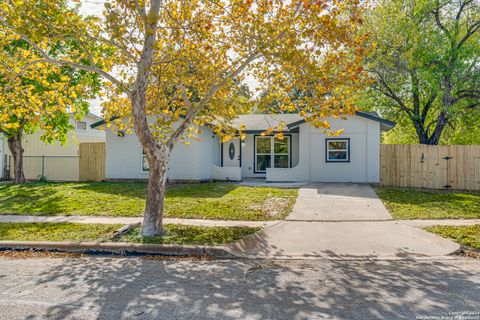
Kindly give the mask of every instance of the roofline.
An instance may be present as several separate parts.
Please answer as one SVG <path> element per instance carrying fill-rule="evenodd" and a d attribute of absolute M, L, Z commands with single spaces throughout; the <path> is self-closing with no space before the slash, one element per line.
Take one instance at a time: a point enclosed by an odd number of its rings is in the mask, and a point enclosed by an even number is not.
<path fill-rule="evenodd" d="M 391 121 L 365 112 L 358 111 L 354 114 L 360 117 L 362 117 L 366 119 L 378 122 L 383 125 L 382 129 L 385 131 L 392 129 L 396 126 L 396 122 Z M 288 130 L 290 131 L 293 129 L 306 122 L 305 118 L 300 120 L 296 121 L 287 125 Z M 89 126 L 93 129 L 103 125 L 108 122 L 104 119 L 103 119 Z M 244 131 L 247 133 L 252 133 L 263 132 L 266 130 L 248 130 L 248 129 Z M 117 115 L 116 117 L 112 117 L 109 121 L 115 120 L 119 118 Z"/>
<path fill-rule="evenodd" d="M 96 115 L 90 112 L 89 111 L 86 115 L 86 116 L 90 116 L 100 120 L 102 120 L 102 117 Z"/>
<path fill-rule="evenodd" d="M 90 125 L 91 128 L 93 129 L 103 125 L 107 123 L 108 122 L 104 119 L 102 119 L 99 117 L 101 120 Z M 115 120 L 119 118 L 120 117 L 116 116 L 109 119 L 111 120 L 108 121 L 112 121 Z"/>
<path fill-rule="evenodd" d="M 89 116 L 96 119 L 101 120 L 102 120 L 102 117 L 96 115 L 90 112 L 88 112 L 84 114 L 83 117 L 85 117 Z M 73 112 L 69 112 L 70 116 L 74 116 L 78 113 Z"/>
<path fill-rule="evenodd" d="M 385 131 L 387 131 L 395 127 L 396 123 L 392 121 L 375 116 L 365 112 L 358 111 L 354 114 L 360 117 L 366 118 L 366 119 L 378 122 L 384 125 L 385 127 Z M 307 120 L 304 119 L 297 121 L 287 125 L 287 126 L 289 130 L 293 129 L 306 122 L 306 121 Z"/>

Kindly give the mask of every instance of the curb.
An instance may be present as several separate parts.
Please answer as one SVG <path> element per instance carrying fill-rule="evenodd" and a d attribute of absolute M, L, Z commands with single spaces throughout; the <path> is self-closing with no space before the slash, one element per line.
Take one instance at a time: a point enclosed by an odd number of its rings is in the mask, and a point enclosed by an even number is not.
<path fill-rule="evenodd" d="M 151 254 L 155 255 L 176 256 L 199 256 L 208 255 L 216 258 L 229 259 L 236 259 L 240 257 L 233 253 L 229 249 L 223 246 L 206 246 L 184 245 L 152 244 L 138 244 L 114 242 L 61 242 L 39 241 L 0 241 L 0 250 L 29 250 L 27 249 L 66 252 L 93 254 L 100 254 L 141 255 L 146 255 Z"/>
<path fill-rule="evenodd" d="M 453 260 L 458 259 L 458 255 L 462 250 L 459 245 L 459 248 L 446 255 L 440 256 L 421 256 L 409 255 L 400 257 L 396 256 L 355 256 L 351 257 L 311 255 L 281 256 L 267 256 L 246 254 L 230 248 L 226 246 L 206 246 L 184 245 L 152 244 L 138 244 L 114 242 L 60 242 L 38 241 L 0 241 L 0 251 L 7 250 L 38 250 L 77 253 L 94 254 L 130 255 L 134 256 L 143 255 L 180 256 L 203 256 L 205 255 L 219 259 L 237 259 L 260 260 L 312 260 L 335 261 L 418 261 L 441 260 Z"/>

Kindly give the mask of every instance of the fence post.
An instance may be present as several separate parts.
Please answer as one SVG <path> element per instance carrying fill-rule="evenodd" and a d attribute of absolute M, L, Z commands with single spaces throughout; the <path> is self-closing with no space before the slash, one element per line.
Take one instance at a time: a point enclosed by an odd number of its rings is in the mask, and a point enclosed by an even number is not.
<path fill-rule="evenodd" d="M 42 155 L 42 168 L 41 179 L 44 179 L 44 167 L 45 157 L 46 156 Z"/>

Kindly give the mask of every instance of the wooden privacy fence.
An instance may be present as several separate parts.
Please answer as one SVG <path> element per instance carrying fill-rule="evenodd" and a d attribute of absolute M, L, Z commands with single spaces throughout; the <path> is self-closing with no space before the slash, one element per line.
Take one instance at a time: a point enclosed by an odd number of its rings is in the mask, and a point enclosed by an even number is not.
<path fill-rule="evenodd" d="M 381 185 L 387 186 L 408 187 L 439 189 L 453 189 L 480 190 L 480 145 L 460 145 L 440 146 L 418 145 L 391 145 L 385 144 L 381 146 Z"/>
<path fill-rule="evenodd" d="M 79 181 L 101 181 L 105 179 L 105 142 L 99 142 L 97 143 L 80 143 L 79 150 Z"/>

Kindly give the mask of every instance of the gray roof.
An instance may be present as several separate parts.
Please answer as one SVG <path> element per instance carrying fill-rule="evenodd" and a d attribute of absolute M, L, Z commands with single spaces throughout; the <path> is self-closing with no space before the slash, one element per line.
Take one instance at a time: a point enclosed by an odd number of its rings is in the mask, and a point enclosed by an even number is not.
<path fill-rule="evenodd" d="M 277 127 L 283 124 L 284 126 L 284 130 L 288 131 L 288 125 L 299 121 L 303 119 L 300 115 L 296 114 L 249 114 L 245 115 L 241 115 L 233 121 L 234 126 L 238 128 L 242 125 L 244 125 L 247 132 L 254 131 L 264 131 L 268 129 L 273 127 Z"/>
<path fill-rule="evenodd" d="M 283 123 L 286 126 L 282 129 L 285 131 L 290 131 L 296 128 L 300 125 L 305 122 L 304 118 L 298 114 L 250 114 L 246 115 L 239 115 L 239 117 L 233 121 L 234 125 L 239 128 L 243 124 L 245 127 L 247 132 L 261 132 L 273 127 L 277 127 Z M 375 112 L 357 112 L 356 115 L 370 120 L 380 122 L 381 130 L 387 131 L 393 128 L 396 124 L 393 122 L 382 118 Z"/>
<path fill-rule="evenodd" d="M 276 128 L 283 124 L 283 131 L 288 132 L 295 129 L 300 125 L 305 122 L 304 118 L 298 114 L 244 114 L 233 120 L 234 127 L 239 128 L 243 125 L 247 133 L 260 133 L 272 128 Z M 382 131 L 387 131 L 393 128 L 397 123 L 381 118 L 376 112 L 357 112 L 356 115 L 370 120 L 379 122 Z M 100 126 L 106 123 L 105 119 L 91 125 L 92 128 Z M 110 120 L 116 119 L 115 117 Z"/>

